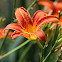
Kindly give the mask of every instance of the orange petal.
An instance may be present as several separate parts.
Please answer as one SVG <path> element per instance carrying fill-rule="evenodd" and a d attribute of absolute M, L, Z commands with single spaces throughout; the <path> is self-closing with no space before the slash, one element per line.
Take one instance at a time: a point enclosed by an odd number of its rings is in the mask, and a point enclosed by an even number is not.
<path fill-rule="evenodd" d="M 13 39 L 17 37 L 21 36 L 21 32 L 19 31 L 14 31 L 11 36 L 12 38 Z"/>
<path fill-rule="evenodd" d="M 55 7 L 52 1 L 39 1 L 38 4 L 41 5 L 45 6 L 46 7 L 51 10 L 55 10 Z"/>
<path fill-rule="evenodd" d="M 61 0 L 56 0 L 56 2 L 61 2 Z"/>
<path fill-rule="evenodd" d="M 0 29 L 0 39 L 4 38 L 6 35 L 8 31 L 9 30 L 2 31 L 5 29 L 1 28 Z M 13 42 L 15 40 L 12 40 L 13 39 L 9 36 L 13 33 L 12 32 L 11 30 L 8 34 L 7 38 L 11 39 Z"/>
<path fill-rule="evenodd" d="M 22 25 L 25 29 L 28 22 L 32 24 L 31 18 L 29 13 L 25 8 L 21 7 L 20 8 L 16 8 L 15 13 L 15 15 L 17 19 L 21 26 Z"/>
<path fill-rule="evenodd" d="M 51 16 L 46 16 L 40 19 L 37 23 L 37 28 L 39 28 L 43 25 L 51 22 L 55 22 L 59 21 L 59 18 L 55 17 L 57 16 L 49 15 Z"/>
<path fill-rule="evenodd" d="M 21 29 L 21 26 L 15 23 L 10 23 L 12 24 L 7 25 L 5 29 L 11 29 L 21 31 L 22 27 Z"/>
<path fill-rule="evenodd" d="M 9 31 L 7 30 L 4 31 L 4 28 L 0 28 L 0 35 L 3 39 L 7 33 Z M 13 34 L 12 33 L 11 29 L 8 34 L 9 35 Z M 4 37 L 2 37 L 3 35 Z"/>
<path fill-rule="evenodd" d="M 3 28 L 0 28 L 0 39 L 5 37 L 5 36 L 7 32 L 4 33 L 3 30 Z"/>
<path fill-rule="evenodd" d="M 59 25 L 62 25 L 62 15 L 61 15 L 59 23 Z"/>
<path fill-rule="evenodd" d="M 61 11 L 62 11 L 62 3 L 61 2 L 56 4 L 56 8 Z"/>
<path fill-rule="evenodd" d="M 38 21 L 38 20 L 44 16 L 46 16 L 46 13 L 42 12 L 44 11 L 39 10 L 36 12 L 35 13 L 33 16 L 33 23 Z"/>
<path fill-rule="evenodd" d="M 51 14 L 57 17 L 59 17 L 59 14 L 57 8 L 56 11 L 55 11 Z"/>
<path fill-rule="evenodd" d="M 19 36 L 23 36 L 27 38 L 32 40 L 36 40 L 37 38 L 38 37 L 33 34 L 27 33 L 29 32 L 23 33 L 18 31 L 14 31 L 14 34 L 13 32 L 12 37 L 13 39 Z"/>
<path fill-rule="evenodd" d="M 42 31 L 44 30 L 38 29 L 34 34 L 41 40 L 44 42 L 46 41 L 46 37 L 44 32 Z"/>

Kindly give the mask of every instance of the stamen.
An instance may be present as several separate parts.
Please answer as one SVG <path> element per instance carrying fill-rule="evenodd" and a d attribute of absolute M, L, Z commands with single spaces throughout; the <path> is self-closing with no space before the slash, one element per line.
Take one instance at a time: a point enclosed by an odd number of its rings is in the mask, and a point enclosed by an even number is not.
<path fill-rule="evenodd" d="M 20 9 L 19 10 L 20 12 L 23 17 L 24 19 L 24 17 Z"/>
<path fill-rule="evenodd" d="M 58 10 L 58 13 L 60 13 L 60 10 Z"/>

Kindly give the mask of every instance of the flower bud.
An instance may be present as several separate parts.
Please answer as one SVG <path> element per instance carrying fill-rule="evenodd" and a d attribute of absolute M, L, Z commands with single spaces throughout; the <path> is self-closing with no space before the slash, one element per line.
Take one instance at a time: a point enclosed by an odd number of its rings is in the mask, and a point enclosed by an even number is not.
<path fill-rule="evenodd" d="M 47 41 L 48 41 L 53 37 L 55 29 L 49 29 L 47 32 Z"/>
<path fill-rule="evenodd" d="M 0 17 L 0 25 L 3 25 L 4 21 L 5 23 L 6 18 Z"/>

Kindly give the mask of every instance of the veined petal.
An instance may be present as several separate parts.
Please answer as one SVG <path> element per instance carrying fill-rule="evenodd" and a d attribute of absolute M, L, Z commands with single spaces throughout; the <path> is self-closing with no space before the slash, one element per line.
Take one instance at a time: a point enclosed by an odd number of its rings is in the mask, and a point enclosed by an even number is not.
<path fill-rule="evenodd" d="M 51 14 L 57 17 L 59 17 L 59 14 L 57 8 L 56 11 L 55 11 Z"/>
<path fill-rule="evenodd" d="M 42 5 L 46 7 L 51 10 L 55 10 L 55 6 L 54 6 L 53 2 L 49 1 L 40 1 L 38 2 L 40 6 L 41 5 Z"/>
<path fill-rule="evenodd" d="M 22 35 L 20 34 L 23 32 L 19 31 L 14 31 L 11 36 L 12 38 L 13 39 Z"/>
<path fill-rule="evenodd" d="M 20 8 L 16 8 L 15 13 L 15 15 L 17 19 L 21 26 L 22 25 L 25 29 L 27 25 L 27 23 L 31 23 L 32 24 L 31 18 L 29 13 L 25 8 L 21 7 Z"/>
<path fill-rule="evenodd" d="M 27 33 L 23 33 L 18 31 L 14 31 L 14 32 L 11 37 L 14 39 L 15 38 L 21 36 L 23 36 L 27 38 L 32 40 L 36 40 L 37 38 L 38 37 L 33 34 L 25 32 Z"/>
<path fill-rule="evenodd" d="M 38 20 L 44 16 L 46 16 L 46 13 L 42 12 L 44 11 L 38 10 L 39 11 L 35 12 L 35 15 L 34 13 L 32 20 L 33 18 L 33 23 L 38 21 Z"/>
<path fill-rule="evenodd" d="M 42 31 L 44 30 L 38 29 L 34 34 L 41 40 L 44 42 L 46 41 L 46 36 L 44 32 Z"/>
<path fill-rule="evenodd" d="M 50 15 L 52 16 L 46 16 L 40 19 L 37 23 L 37 28 L 40 28 L 41 26 L 50 22 L 55 22 L 59 21 L 59 18 L 55 17 L 57 16 Z"/>
<path fill-rule="evenodd" d="M 10 23 L 12 24 L 7 25 L 5 29 L 11 29 L 19 31 L 23 30 L 20 25 L 19 25 L 15 23 Z"/>

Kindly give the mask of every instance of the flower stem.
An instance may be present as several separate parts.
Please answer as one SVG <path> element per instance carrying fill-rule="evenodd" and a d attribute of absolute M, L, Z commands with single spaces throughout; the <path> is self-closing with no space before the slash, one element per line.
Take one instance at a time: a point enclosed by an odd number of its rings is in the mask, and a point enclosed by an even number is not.
<path fill-rule="evenodd" d="M 54 48 L 56 45 L 56 43 L 55 43 L 52 49 L 52 51 L 51 50 L 42 62 L 45 62 L 48 57 L 49 57 L 52 52 Z"/>
<path fill-rule="evenodd" d="M 62 38 L 60 38 L 60 39 L 56 41 L 52 48 L 52 52 L 51 50 L 42 62 L 45 62 L 46 60 L 51 54 L 54 50 L 54 48 L 58 43 L 62 41 Z"/>
<path fill-rule="evenodd" d="M 55 38 L 55 37 L 58 38 L 55 36 L 59 36 L 57 35 L 58 27 L 58 21 L 57 23 L 54 35 L 53 41 L 57 40 Z M 60 21 L 61 14 L 59 10 L 59 19 Z"/>
<path fill-rule="evenodd" d="M 34 5 L 36 2 L 37 4 L 37 0 L 35 0 L 28 8 L 27 10 L 29 11 Z"/>
<path fill-rule="evenodd" d="M 16 7 L 16 0 L 14 0 L 14 10 Z"/>
<path fill-rule="evenodd" d="M 44 48 L 43 47 L 39 40 L 37 38 L 36 41 L 40 48 Z"/>
<path fill-rule="evenodd" d="M 14 49 L 5 54 L 0 56 L 0 60 L 1 59 L 9 55 L 22 47 L 31 41 L 32 40 L 28 40 L 26 41 Z"/>
<path fill-rule="evenodd" d="M 6 40 L 6 36 L 7 37 L 10 30 L 11 29 L 9 29 L 4 39 L 3 38 L 3 43 L 2 44 L 0 48 L 1 50 L 1 47 L 2 47 L 5 40 Z"/>
<path fill-rule="evenodd" d="M 23 62 L 24 57 L 25 57 L 32 46 L 33 45 L 37 42 L 33 41 L 31 42 L 30 42 L 23 52 L 21 56 L 20 57 L 19 61 L 17 62 Z"/>
<path fill-rule="evenodd" d="M 16 0 L 14 0 L 13 12 L 13 17 L 12 15 L 13 19 L 15 16 L 15 12 L 16 4 Z"/>
<path fill-rule="evenodd" d="M 6 37 L 7 37 L 10 30 L 11 29 L 9 29 L 4 39 L 3 38 L 3 43 L 5 41 Z"/>
<path fill-rule="evenodd" d="M 57 43 L 62 42 L 62 38 L 60 38 L 57 42 Z"/>

